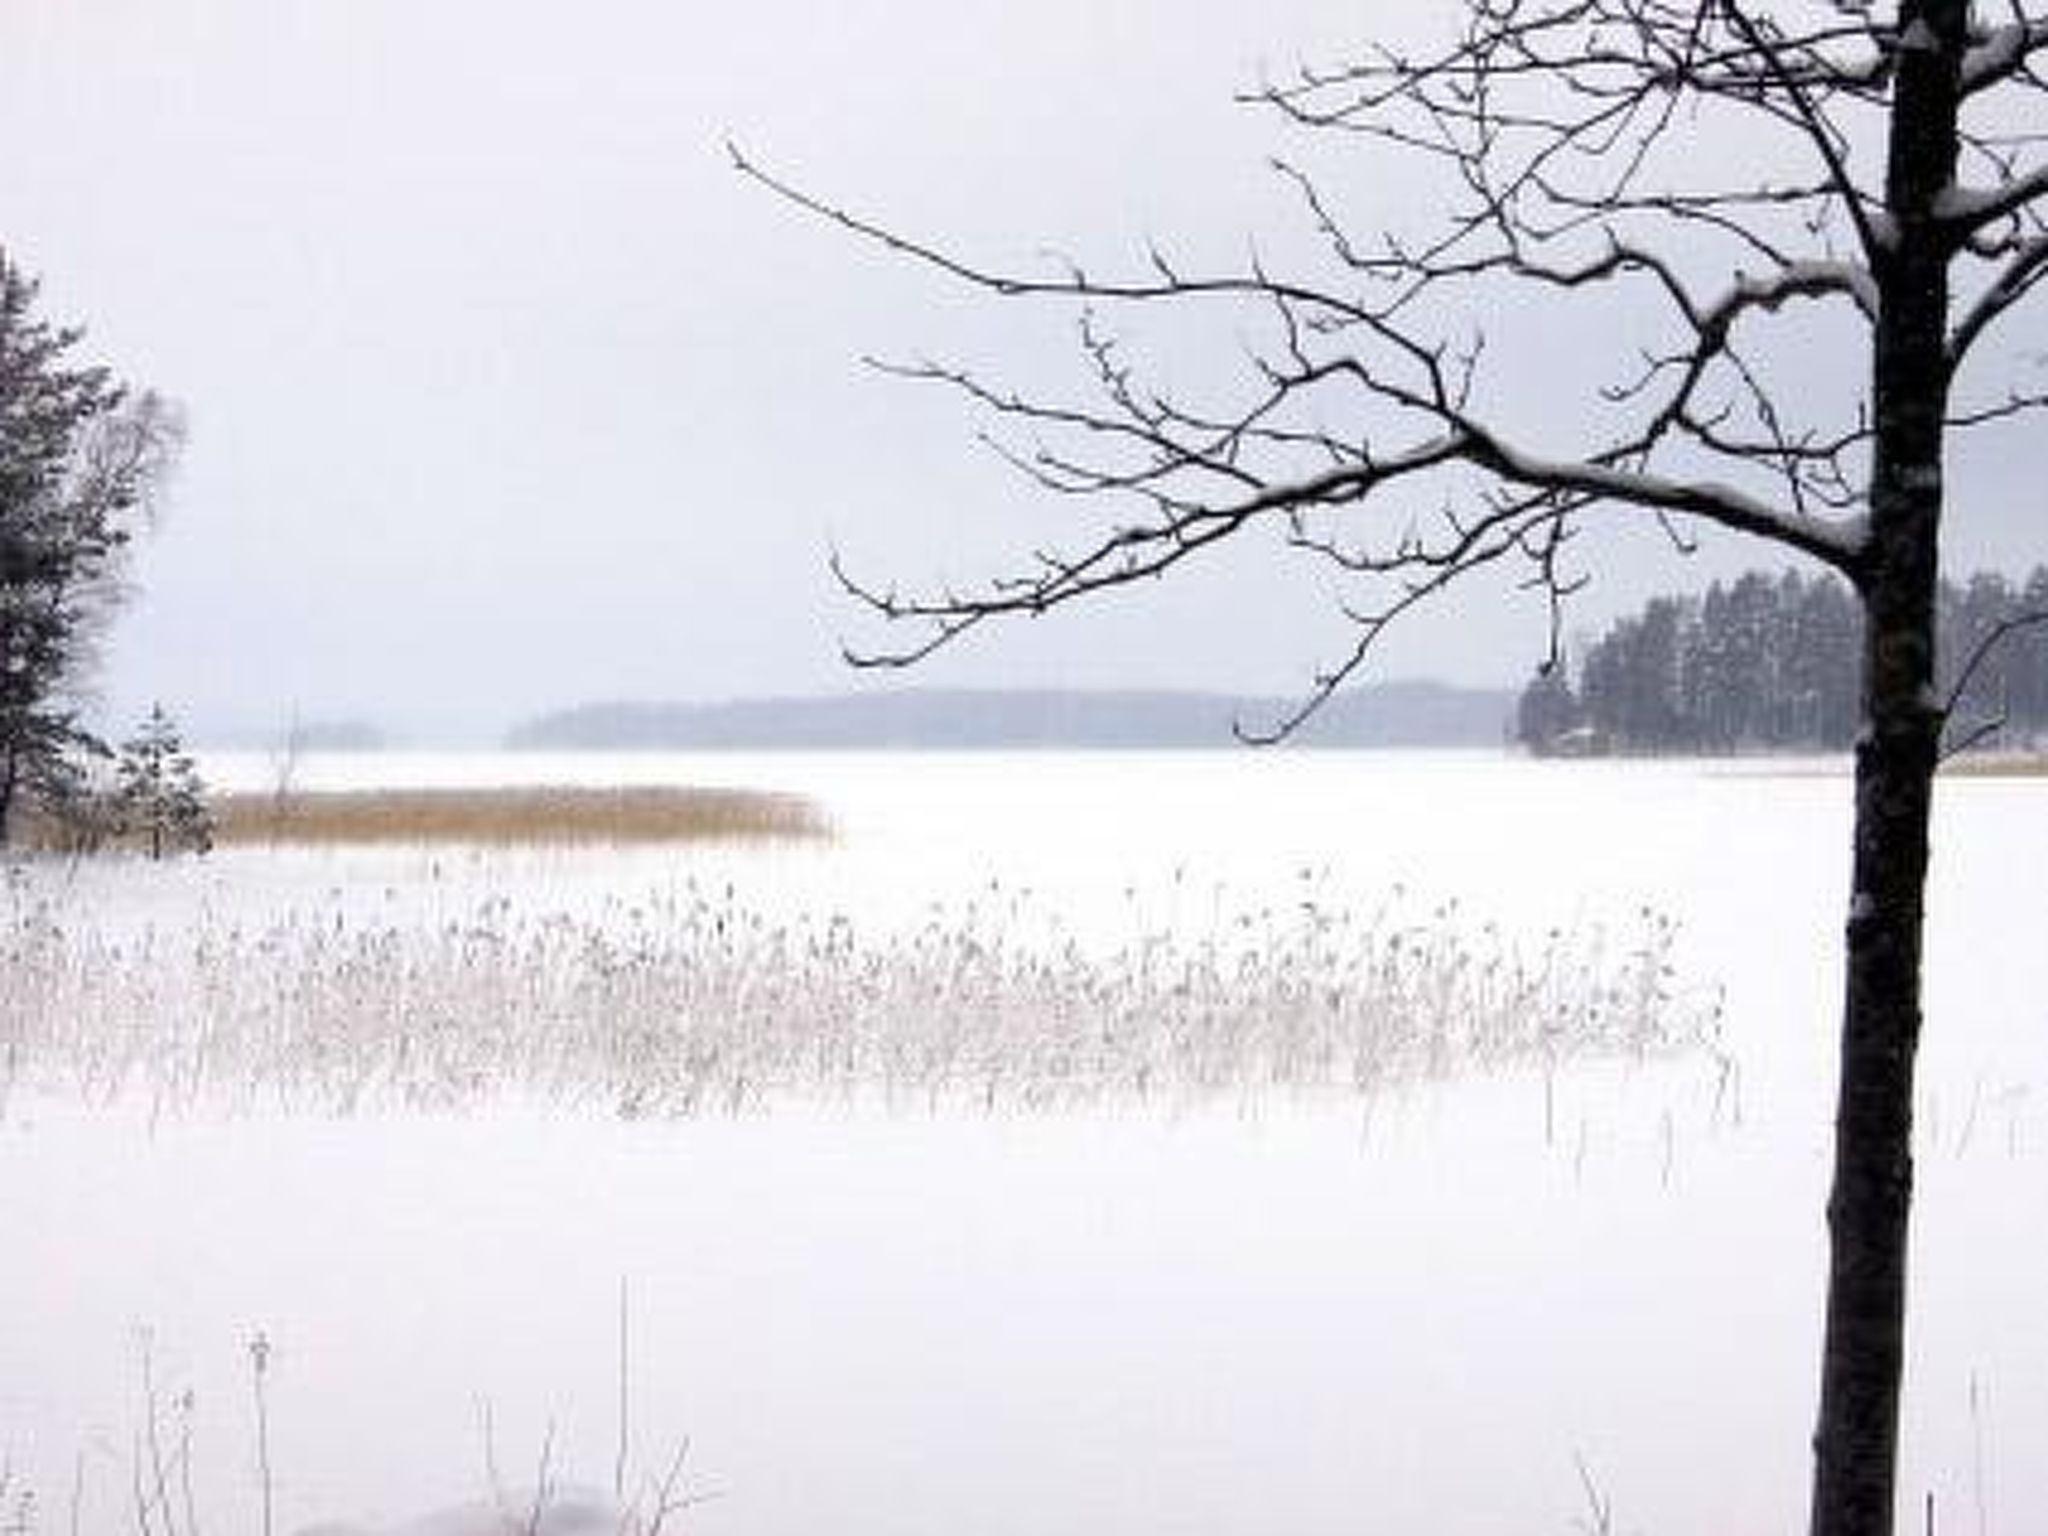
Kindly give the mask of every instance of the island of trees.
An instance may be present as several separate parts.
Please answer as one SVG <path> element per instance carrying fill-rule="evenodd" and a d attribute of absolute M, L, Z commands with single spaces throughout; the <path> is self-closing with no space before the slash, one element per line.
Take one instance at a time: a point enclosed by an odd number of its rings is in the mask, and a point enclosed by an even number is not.
<path fill-rule="evenodd" d="M 1788 571 L 1775 576 L 1753 571 L 1730 584 L 1715 583 L 1701 596 L 1660 596 L 1612 625 L 1574 660 L 1539 673 L 1524 689 L 1516 714 L 1516 737 L 1535 753 L 1719 753 L 1849 749 L 1858 730 L 1861 622 L 1855 597 L 1839 577 Z M 1974 735 L 2022 744 L 2048 738 L 2048 567 L 2039 566 L 2022 583 L 1993 572 L 1941 583 L 1937 601 L 1939 693 L 1956 694 L 1954 746 Z"/>

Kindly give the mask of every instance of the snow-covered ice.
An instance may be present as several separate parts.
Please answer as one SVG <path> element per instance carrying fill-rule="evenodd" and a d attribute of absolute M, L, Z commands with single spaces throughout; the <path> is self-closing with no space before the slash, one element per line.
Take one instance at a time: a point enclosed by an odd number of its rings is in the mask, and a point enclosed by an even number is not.
<path fill-rule="evenodd" d="M 316 910 L 428 927 L 482 899 L 590 915 L 691 877 L 765 914 L 853 910 L 865 925 L 908 932 L 998 881 L 1109 945 L 1130 925 L 1197 934 L 1229 903 L 1285 902 L 1312 868 L 1323 899 L 1364 908 L 1392 891 L 1453 924 L 1539 943 L 1550 928 L 1623 932 L 1646 902 L 1679 920 L 1672 960 L 1684 985 L 1723 989 L 1726 1059 L 1584 1060 L 1549 1080 L 1531 1066 L 1360 1098 L 1275 1095 L 1169 1107 L 1107 1100 L 1041 1112 L 784 1102 L 765 1112 L 632 1122 L 525 1093 L 436 1114 L 377 1104 L 345 1117 L 243 1102 L 228 1116 L 17 1094 L 0 1123 L 0 1308 L 0 1444 L 59 1529 L 81 1472 L 83 1530 L 130 1524 L 145 1348 L 165 1433 L 189 1433 L 202 1530 L 254 1528 L 259 1495 L 248 1341 L 274 1345 L 265 1383 L 279 1531 L 330 1519 L 390 1531 L 428 1511 L 534 1481 L 543 1445 L 563 1480 L 608 1487 L 618 1453 L 623 1286 L 629 1481 L 638 1492 L 689 1438 L 688 1486 L 715 1494 L 669 1528 L 719 1533 L 1034 1531 L 1566 1531 L 1585 1513 L 1581 1459 L 1627 1528 L 1683 1535 L 1796 1526 L 1805 1500 L 1850 797 L 1841 764 L 1541 764 L 1478 756 L 1253 754 L 311 762 L 319 777 L 680 777 L 813 793 L 843 828 L 832 849 L 241 854 L 197 866 L 83 866 L 44 893 L 126 934 Z M 2041 1096 L 2048 1069 L 2048 948 L 2032 940 L 2048 846 L 2048 781 L 1963 781 L 1941 787 L 1931 919 L 1906 1487 L 1958 1520 L 1982 1498 L 1997 1529 L 2048 1505 L 2048 1335 L 2035 1316 L 2048 1280 Z"/>

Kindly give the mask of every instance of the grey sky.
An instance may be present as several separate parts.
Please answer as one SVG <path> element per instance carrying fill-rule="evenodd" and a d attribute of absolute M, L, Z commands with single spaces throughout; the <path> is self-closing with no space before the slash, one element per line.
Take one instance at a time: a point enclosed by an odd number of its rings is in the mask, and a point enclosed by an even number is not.
<path fill-rule="evenodd" d="M 1065 321 L 992 308 L 801 218 L 728 169 L 724 135 L 815 188 L 995 261 L 1030 263 L 1042 248 L 1134 257 L 1148 236 L 1225 261 L 1285 224 L 1292 208 L 1261 163 L 1276 134 L 1230 93 L 1297 60 L 1337 57 L 1367 32 L 1448 7 L 1308 0 L 1044 0 L 1031 6 L 944 0 L 730 6 L 621 0 L 0 0 L 0 239 L 45 281 L 44 312 L 88 324 L 90 352 L 186 403 L 193 437 L 164 528 L 135 564 L 141 595 L 116 634 L 104 682 L 109 714 L 127 716 L 158 696 L 211 731 L 274 731 L 295 705 L 310 717 L 367 716 L 416 737 L 491 735 L 524 713 L 585 698 L 715 698 L 856 686 L 837 658 L 839 636 L 865 633 L 824 568 L 833 542 L 867 572 L 971 576 L 1063 514 L 1013 483 L 954 404 L 864 372 L 862 352 L 956 356 L 1032 379 L 1070 340 Z M 1317 583 L 1240 560 L 1113 609 L 993 633 L 926 669 L 926 680 L 1294 689 L 1346 636 Z M 1389 645 L 1379 673 L 1502 682 L 1521 677 L 1542 646 L 1539 615 L 1491 591 Z M 1676 568 L 1634 537 L 1586 622 L 1648 591 L 1775 555 L 1728 546 L 1707 564 Z M 2039 520 L 2006 517 L 1962 518 L 1955 553 L 2016 564 L 2040 552 Z M 1398 207 L 1403 184 L 1366 162 L 1346 189 L 1366 206 Z"/>

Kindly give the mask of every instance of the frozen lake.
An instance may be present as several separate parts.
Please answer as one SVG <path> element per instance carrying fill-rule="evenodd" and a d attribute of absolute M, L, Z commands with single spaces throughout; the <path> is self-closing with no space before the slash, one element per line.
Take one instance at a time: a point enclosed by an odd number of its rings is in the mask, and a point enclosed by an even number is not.
<path fill-rule="evenodd" d="M 261 1500 L 248 1341 L 262 1333 L 277 1529 L 333 1518 L 382 1523 L 505 1485 L 548 1474 L 609 1487 L 619 1449 L 621 1288 L 630 1463 L 657 1473 L 687 1435 L 690 1486 L 720 1493 L 671 1525 L 718 1535 L 819 1533 L 1566 1531 L 1590 1516 L 1582 1465 L 1625 1528 L 1676 1534 L 1797 1528 L 1805 1512 L 1849 793 L 1840 764 L 1544 764 L 1487 756 L 1238 752 L 1180 755 L 336 758 L 302 764 L 298 785 L 682 782 L 793 790 L 820 801 L 840 830 L 834 845 L 649 850 L 233 850 L 200 864 L 37 866 L 13 890 L 94 954 L 229 952 L 222 998 L 326 928 L 443 942 L 480 921 L 616 933 L 710 901 L 773 933 L 838 924 L 881 947 L 962 926 L 1095 956 L 1163 947 L 1216 957 L 1312 904 L 1527 957 L 1565 940 L 1624 960 L 1648 906 L 1675 919 L 1673 995 L 1721 1004 L 1718 1052 L 1502 1066 L 1370 1091 L 1272 1091 L 971 1106 L 790 1094 L 670 1120 L 521 1093 L 428 1112 L 374 1101 L 340 1116 L 246 1094 L 230 1108 L 85 1103 L 57 1082 L 26 1082 L 0 1119 L 0 1306 L 0 1446 L 59 1530 L 81 1485 L 84 1530 L 131 1526 L 147 1357 L 166 1439 L 189 1432 L 201 1529 L 255 1529 Z M 2048 947 L 2036 941 L 2048 847 L 2048 780 L 1946 782 L 1937 811 L 1906 1489 L 1935 1495 L 1943 1528 L 2019 1529 L 2048 1502 L 2048 1328 L 2048 1197 L 2040 1091 L 2048 1079 Z M 214 781 L 262 789 L 270 764 L 219 759 Z M 162 1011 L 165 998 L 139 982 L 104 1007 Z"/>

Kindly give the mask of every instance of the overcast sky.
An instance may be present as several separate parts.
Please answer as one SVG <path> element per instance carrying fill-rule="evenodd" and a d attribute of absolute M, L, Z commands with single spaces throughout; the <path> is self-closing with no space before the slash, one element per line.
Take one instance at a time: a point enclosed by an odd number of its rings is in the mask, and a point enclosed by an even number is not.
<path fill-rule="evenodd" d="M 1068 320 L 991 306 L 802 217 L 729 169 L 725 136 L 813 188 L 991 261 L 1029 265 L 1046 249 L 1135 259 L 1148 237 L 1221 262 L 1285 244 L 1290 205 L 1263 164 L 1277 133 L 1232 91 L 1447 8 L 1412 0 L 1038 0 L 695 3 L 674 0 L 0 0 L 0 241 L 44 282 L 44 314 L 87 324 L 91 355 L 185 403 L 192 437 L 165 522 L 134 563 L 138 595 L 115 635 L 103 683 L 110 717 L 160 698 L 211 734 L 275 732 L 287 717 L 366 717 L 413 739 L 488 737 L 530 712 L 579 700 L 815 693 L 867 685 L 839 662 L 840 639 L 874 638 L 830 582 L 831 547 L 875 577 L 974 576 L 1071 513 L 1029 495 L 974 438 L 975 421 L 954 403 L 866 372 L 862 353 L 959 358 L 1030 381 L 1072 345 Z M 1297 689 L 1346 639 L 1324 585 L 1303 573 L 1238 559 L 1105 610 L 991 632 L 924 669 L 921 681 Z M 1541 613 L 1484 588 L 1386 648 L 1378 675 L 1512 683 L 1542 652 Z M 1588 623 L 1654 590 L 1777 556 L 1729 547 L 1687 568 L 1637 538 L 1583 612 Z M 1959 554 L 2018 563 L 2039 547 L 2038 519 L 2027 536 L 1965 521 Z M 1367 207 L 1398 204 L 1407 182 L 1364 158 L 1347 188 Z"/>

